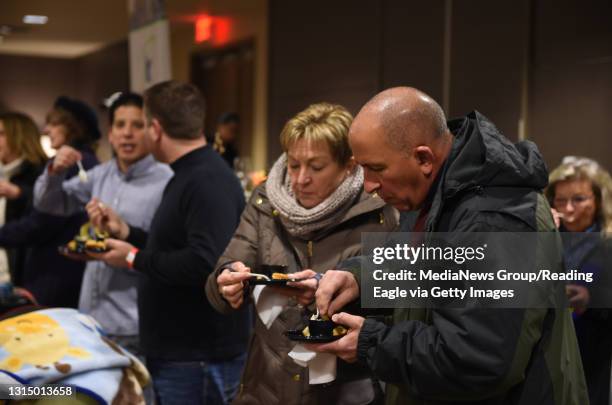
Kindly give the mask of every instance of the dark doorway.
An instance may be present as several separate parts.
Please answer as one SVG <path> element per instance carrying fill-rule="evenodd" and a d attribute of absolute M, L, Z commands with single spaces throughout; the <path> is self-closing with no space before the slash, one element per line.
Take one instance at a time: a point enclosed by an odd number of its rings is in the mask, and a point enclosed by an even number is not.
<path fill-rule="evenodd" d="M 214 138 L 216 124 L 219 117 L 226 112 L 235 112 L 239 114 L 241 122 L 237 145 L 241 156 L 249 156 L 251 151 L 253 120 L 254 50 L 253 40 L 232 44 L 223 48 L 202 50 L 192 54 L 191 63 L 191 82 L 200 88 L 206 99 L 207 107 L 205 125 L 206 137 L 210 139 Z"/>

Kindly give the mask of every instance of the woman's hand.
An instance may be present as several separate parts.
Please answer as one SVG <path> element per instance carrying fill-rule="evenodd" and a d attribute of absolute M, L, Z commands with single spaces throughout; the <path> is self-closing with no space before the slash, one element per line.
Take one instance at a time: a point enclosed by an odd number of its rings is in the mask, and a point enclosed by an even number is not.
<path fill-rule="evenodd" d="M 81 153 L 73 147 L 66 145 L 59 148 L 53 160 L 52 164 L 50 168 L 53 174 L 61 173 L 67 170 L 76 164 L 82 157 Z"/>
<path fill-rule="evenodd" d="M 562 217 L 563 219 L 563 214 L 553 208 L 551 208 L 551 211 L 555 225 L 556 229 L 560 228 Z"/>
<path fill-rule="evenodd" d="M 250 268 L 240 261 L 236 261 L 227 266 L 228 267 L 221 272 L 217 278 L 217 281 L 219 292 L 224 299 L 229 303 L 232 308 L 237 309 L 244 303 L 244 293 L 245 281 L 251 277 L 250 272 Z M 229 271 L 231 267 L 233 271 Z"/>
<path fill-rule="evenodd" d="M 18 198 L 21 194 L 21 190 L 19 187 L 7 180 L 0 180 L 0 197 L 4 197 L 10 200 Z"/>
<path fill-rule="evenodd" d="M 314 277 L 318 274 L 310 268 L 299 272 L 288 274 L 290 279 L 305 279 L 307 280 L 296 282 L 288 282 L 286 287 L 280 287 L 274 286 L 274 288 L 279 293 L 283 295 L 295 298 L 300 305 L 306 306 L 311 304 L 314 300 L 316 290 L 318 286 L 318 280 Z"/>
<path fill-rule="evenodd" d="M 590 301 L 590 294 L 588 288 L 584 286 L 575 284 L 567 284 L 566 287 L 566 293 L 568 297 L 570 305 L 577 313 L 581 314 L 586 310 L 588 305 Z"/>

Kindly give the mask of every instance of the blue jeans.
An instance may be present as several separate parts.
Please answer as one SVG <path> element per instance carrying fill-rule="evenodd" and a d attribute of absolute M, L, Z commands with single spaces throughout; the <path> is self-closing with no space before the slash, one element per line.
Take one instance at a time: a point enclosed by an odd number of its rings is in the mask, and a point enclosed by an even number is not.
<path fill-rule="evenodd" d="M 157 405 L 184 405 L 188 404 L 199 405 L 226 405 L 230 403 L 237 393 L 240 382 L 241 372 L 246 359 L 246 354 L 242 354 L 230 360 L 214 362 L 194 361 L 170 361 L 147 358 L 147 366 L 152 376 L 157 401 Z"/>

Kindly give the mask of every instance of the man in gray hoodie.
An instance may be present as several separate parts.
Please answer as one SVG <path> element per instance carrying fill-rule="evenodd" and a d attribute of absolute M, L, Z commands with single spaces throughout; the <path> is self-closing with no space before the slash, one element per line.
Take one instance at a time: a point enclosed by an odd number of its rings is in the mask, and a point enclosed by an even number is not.
<path fill-rule="evenodd" d="M 115 155 L 113 159 L 86 172 L 86 176 L 81 175 L 65 180 L 67 170 L 75 166 L 80 158 L 80 152 L 69 146 L 63 146 L 36 183 L 34 203 L 37 210 L 56 215 L 69 215 L 84 209 L 86 205 L 108 207 L 136 226 L 147 229 L 159 204 L 163 190 L 172 175 L 169 167 L 154 160 L 145 139 L 143 101 L 141 95 L 125 93 L 118 97 L 110 107 L 109 115 L 111 127 L 108 136 Z M 112 267 L 101 261 L 89 261 L 86 268 L 79 303 L 79 309 L 95 318 L 111 338 L 134 354 L 139 354 L 138 327 L 137 289 L 139 274 L 127 268 Z"/>

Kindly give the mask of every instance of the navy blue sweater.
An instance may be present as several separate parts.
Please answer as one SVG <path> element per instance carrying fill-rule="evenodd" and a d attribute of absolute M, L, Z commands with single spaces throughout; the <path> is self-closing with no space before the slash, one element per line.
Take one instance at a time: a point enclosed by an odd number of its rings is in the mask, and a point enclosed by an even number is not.
<path fill-rule="evenodd" d="M 235 231 L 245 204 L 243 192 L 238 180 L 229 167 L 209 145 L 188 153 L 170 165 L 175 174 L 166 187 L 159 207 L 152 221 L 145 249 L 137 253 L 133 267 L 147 276 L 140 278 L 139 300 L 140 336 L 143 349 L 148 358 L 184 361 L 201 360 L 222 360 L 229 359 L 245 351 L 250 329 L 249 313 L 242 310 L 231 316 L 221 315 L 213 309 L 207 300 L 204 291 L 205 282 Z"/>

